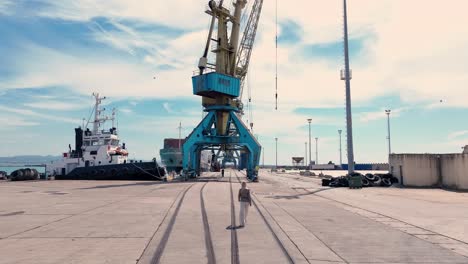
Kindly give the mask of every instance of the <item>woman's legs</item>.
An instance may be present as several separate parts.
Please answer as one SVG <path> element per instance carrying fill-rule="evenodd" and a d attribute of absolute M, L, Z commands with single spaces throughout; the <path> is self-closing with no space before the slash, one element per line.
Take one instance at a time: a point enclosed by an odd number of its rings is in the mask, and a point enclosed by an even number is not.
<path fill-rule="evenodd" d="M 245 206 L 243 207 L 245 208 L 244 211 L 245 209 L 244 216 L 244 224 L 248 223 L 247 222 L 247 218 L 248 214 L 249 204 L 248 202 L 244 202 Z"/>
<path fill-rule="evenodd" d="M 247 212 L 247 208 L 248 204 L 245 202 L 240 202 L 240 206 L 239 223 L 240 226 L 244 226 L 245 224 L 246 217 Z"/>

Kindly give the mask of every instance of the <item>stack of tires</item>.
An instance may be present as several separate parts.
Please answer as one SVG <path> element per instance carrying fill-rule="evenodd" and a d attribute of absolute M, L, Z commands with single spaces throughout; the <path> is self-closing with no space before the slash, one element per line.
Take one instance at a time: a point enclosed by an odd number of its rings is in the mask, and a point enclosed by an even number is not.
<path fill-rule="evenodd" d="M 13 181 L 20 181 L 37 180 L 39 176 L 39 172 L 35 169 L 25 168 L 27 169 L 21 169 L 13 171 L 10 176 L 10 180 Z"/>
<path fill-rule="evenodd" d="M 347 177 L 345 176 L 341 176 L 343 177 L 338 177 L 330 179 L 322 179 L 322 186 L 339 187 L 349 187 L 349 182 Z"/>
<path fill-rule="evenodd" d="M 391 174 L 390 173 L 384 174 L 371 174 L 369 173 L 364 176 L 363 181 L 363 187 L 369 187 L 376 186 L 385 187 L 389 187 L 396 183 L 398 183 L 398 179 Z"/>
<path fill-rule="evenodd" d="M 369 173 L 362 176 L 362 187 L 371 187 L 376 186 L 383 187 L 389 187 L 399 182 L 398 179 L 389 173 L 383 174 L 373 174 Z M 322 179 L 322 186 L 337 187 L 349 187 L 349 182 L 346 176 L 338 177 L 331 179 Z"/>

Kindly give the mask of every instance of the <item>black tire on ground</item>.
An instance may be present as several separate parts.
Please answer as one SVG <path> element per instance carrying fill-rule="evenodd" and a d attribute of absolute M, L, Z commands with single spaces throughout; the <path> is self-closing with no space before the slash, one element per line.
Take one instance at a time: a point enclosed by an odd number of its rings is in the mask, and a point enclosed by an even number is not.
<path fill-rule="evenodd" d="M 362 181 L 362 186 L 365 187 L 370 187 L 370 181 L 365 178 L 363 178 Z"/>
<path fill-rule="evenodd" d="M 20 170 L 17 170 L 12 173 L 11 176 L 10 175 L 12 181 L 16 181 L 21 180 L 19 179 L 23 177 L 23 172 L 20 168 Z"/>
<path fill-rule="evenodd" d="M 381 185 L 385 187 L 388 187 L 392 185 L 392 183 L 390 179 L 388 178 L 383 178 L 381 182 Z"/>
<path fill-rule="evenodd" d="M 25 168 L 27 169 L 23 169 L 25 170 L 23 171 L 25 179 L 30 179 L 32 178 L 32 174 L 33 174 L 30 168 Z"/>
<path fill-rule="evenodd" d="M 369 173 L 365 175 L 365 177 L 368 181 L 372 182 L 375 181 L 375 177 L 377 177 L 372 174 Z"/>
<path fill-rule="evenodd" d="M 331 180 L 329 179 L 322 179 L 322 186 L 330 186 Z"/>
<path fill-rule="evenodd" d="M 381 177 L 377 175 L 375 175 L 374 183 L 373 181 L 374 186 L 379 186 L 381 183 Z"/>
<path fill-rule="evenodd" d="M 349 187 L 349 179 L 348 181 L 347 177 L 340 177 L 339 179 L 338 177 L 338 181 L 337 179 L 339 185 L 343 187 Z"/>
<path fill-rule="evenodd" d="M 33 169 L 31 170 L 33 175 L 32 176 L 36 179 L 40 178 L 39 177 L 39 172 L 35 169 Z"/>

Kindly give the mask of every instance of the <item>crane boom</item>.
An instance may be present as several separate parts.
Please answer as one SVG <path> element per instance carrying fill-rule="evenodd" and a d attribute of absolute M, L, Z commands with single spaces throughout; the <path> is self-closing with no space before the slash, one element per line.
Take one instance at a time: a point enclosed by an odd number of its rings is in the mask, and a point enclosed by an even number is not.
<path fill-rule="evenodd" d="M 244 85 L 244 81 L 247 74 L 251 56 L 256 36 L 258 26 L 263 4 L 263 0 L 255 0 L 242 38 L 237 56 L 236 71 L 236 76 L 240 79 L 241 83 L 240 95 L 240 99 L 242 99 L 243 89 Z"/>

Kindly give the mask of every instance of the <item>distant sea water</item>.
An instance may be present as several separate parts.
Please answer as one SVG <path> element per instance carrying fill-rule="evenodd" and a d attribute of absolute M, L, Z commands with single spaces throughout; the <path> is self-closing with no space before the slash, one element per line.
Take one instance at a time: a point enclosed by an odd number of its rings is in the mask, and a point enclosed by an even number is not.
<path fill-rule="evenodd" d="M 0 171 L 4 171 L 10 174 L 14 171 L 20 169 L 28 168 L 35 169 L 40 173 L 45 173 L 45 168 L 43 167 L 36 167 L 30 166 L 26 167 L 24 166 L 20 166 L 8 165 L 0 164 Z"/>

